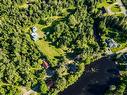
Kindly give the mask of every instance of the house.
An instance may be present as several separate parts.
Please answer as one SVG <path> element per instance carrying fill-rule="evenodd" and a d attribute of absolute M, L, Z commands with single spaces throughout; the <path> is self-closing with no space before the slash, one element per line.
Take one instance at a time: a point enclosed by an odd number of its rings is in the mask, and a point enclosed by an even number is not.
<path fill-rule="evenodd" d="M 37 30 L 38 29 L 34 26 L 33 28 L 32 26 L 32 32 L 36 32 Z"/>
<path fill-rule="evenodd" d="M 46 73 L 48 77 L 53 77 L 51 76 L 55 75 L 55 71 L 51 69 L 48 68 L 46 71 Z"/>
<path fill-rule="evenodd" d="M 106 40 L 106 44 L 107 44 L 109 48 L 113 48 L 118 46 L 118 44 L 112 39 L 108 39 Z"/>
<path fill-rule="evenodd" d="M 45 69 L 48 69 L 49 67 L 49 65 L 44 59 L 42 64 Z"/>
<path fill-rule="evenodd" d="M 69 64 L 68 67 L 69 68 L 69 72 L 73 73 L 77 71 L 77 68 L 75 64 Z"/>
<path fill-rule="evenodd" d="M 34 41 L 38 40 L 38 34 L 35 32 L 33 32 L 32 31 L 31 36 Z"/>

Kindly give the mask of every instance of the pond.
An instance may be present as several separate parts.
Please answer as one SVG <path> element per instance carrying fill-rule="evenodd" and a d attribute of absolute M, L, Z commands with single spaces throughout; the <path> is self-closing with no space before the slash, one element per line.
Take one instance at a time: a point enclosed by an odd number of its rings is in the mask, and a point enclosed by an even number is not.
<path fill-rule="evenodd" d="M 105 91 L 108 89 L 109 85 L 113 84 L 117 85 L 117 84 L 119 80 L 119 76 L 118 78 L 119 72 L 117 64 L 114 64 L 116 63 L 112 61 L 107 58 L 103 57 L 105 58 L 102 58 L 94 62 L 89 65 L 86 66 L 86 69 L 84 73 L 78 81 L 74 84 L 66 89 L 66 90 L 59 94 L 60 95 L 104 95 Z"/>

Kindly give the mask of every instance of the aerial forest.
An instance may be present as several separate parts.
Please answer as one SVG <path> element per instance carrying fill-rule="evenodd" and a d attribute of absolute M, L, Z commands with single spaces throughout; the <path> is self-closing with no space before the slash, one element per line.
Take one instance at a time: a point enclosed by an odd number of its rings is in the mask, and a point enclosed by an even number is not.
<path fill-rule="evenodd" d="M 127 46 L 126 42 L 127 34 L 127 18 L 123 15 L 113 15 L 103 14 L 102 9 L 98 8 L 97 4 L 104 0 L 1 0 L 0 3 L 0 95 L 22 95 L 31 89 L 35 90 L 39 95 L 57 95 L 69 86 L 75 83 L 81 76 L 85 70 L 85 65 L 90 64 L 90 63 L 107 54 L 108 44 L 106 43 L 107 39 L 113 39 L 117 44 L 118 42 L 118 47 L 111 48 L 112 51 L 116 51 Z M 38 39 L 36 40 L 31 37 L 36 37 L 30 34 L 31 33 L 38 33 Z M 31 29 L 37 28 L 36 32 Z M 111 0 L 109 1 L 115 2 L 115 0 Z M 126 0 L 122 0 L 124 1 L 126 6 Z"/>

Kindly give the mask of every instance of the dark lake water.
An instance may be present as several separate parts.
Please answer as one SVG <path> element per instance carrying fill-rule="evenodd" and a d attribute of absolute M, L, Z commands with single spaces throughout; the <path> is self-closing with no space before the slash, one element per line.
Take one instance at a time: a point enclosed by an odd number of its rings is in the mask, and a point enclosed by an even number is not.
<path fill-rule="evenodd" d="M 119 70 L 117 69 L 117 65 L 112 61 L 106 58 L 102 58 L 94 62 L 89 65 L 86 66 L 86 69 L 84 73 L 81 77 L 76 83 L 69 87 L 61 93 L 58 95 L 104 95 L 105 91 L 108 89 L 109 85 L 113 84 L 117 84 L 119 80 L 118 76 L 119 74 Z M 93 70 L 91 69 L 92 67 L 93 69 Z M 95 72 L 92 71 L 94 70 Z"/>

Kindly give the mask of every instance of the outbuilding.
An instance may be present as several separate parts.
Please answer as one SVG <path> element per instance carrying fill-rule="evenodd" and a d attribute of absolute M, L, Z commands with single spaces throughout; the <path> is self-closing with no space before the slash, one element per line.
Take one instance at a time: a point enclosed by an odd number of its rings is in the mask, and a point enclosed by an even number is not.
<path fill-rule="evenodd" d="M 106 39 L 106 44 L 107 44 L 109 48 L 114 48 L 118 46 L 118 44 L 112 39 Z"/>
<path fill-rule="evenodd" d="M 34 41 L 38 40 L 38 34 L 35 32 L 33 32 L 32 31 L 31 36 Z"/>
<path fill-rule="evenodd" d="M 48 69 L 49 67 L 48 61 L 47 63 L 44 59 L 42 65 L 45 69 Z"/>
<path fill-rule="evenodd" d="M 34 26 L 33 28 L 32 26 L 32 32 L 36 32 L 37 30 L 38 29 Z"/>

